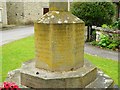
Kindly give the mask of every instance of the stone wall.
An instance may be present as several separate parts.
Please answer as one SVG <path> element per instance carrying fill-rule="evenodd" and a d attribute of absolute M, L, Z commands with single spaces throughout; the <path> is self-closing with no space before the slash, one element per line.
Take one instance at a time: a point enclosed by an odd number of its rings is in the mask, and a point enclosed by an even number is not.
<path fill-rule="evenodd" d="M 0 28 L 4 25 L 8 24 L 7 23 L 7 16 L 6 3 L 4 2 L 0 2 L 0 6 L 1 14 L 0 18 L 1 18 L 0 24 Z"/>
<path fill-rule="evenodd" d="M 42 11 L 43 13 L 43 8 L 48 7 L 49 4 L 45 2 L 7 2 L 8 16 L 8 24 L 18 24 L 16 25 L 25 24 L 31 24 L 32 23 L 39 18 L 41 18 L 39 17 L 43 15 Z"/>
<path fill-rule="evenodd" d="M 7 13 L 8 17 L 7 15 L 8 20 L 8 24 L 22 24 L 24 21 L 24 15 L 23 17 L 24 13 L 24 3 L 22 2 L 7 2 Z"/>
<path fill-rule="evenodd" d="M 44 7 L 48 7 L 47 4 L 47 2 L 45 6 L 43 5 L 43 1 L 42 3 L 40 2 L 27 2 L 25 3 L 24 4 L 24 16 L 25 24 L 29 24 L 32 23 L 39 18 L 41 18 L 39 17 L 43 15 L 43 9 Z"/>
<path fill-rule="evenodd" d="M 94 27 L 91 28 L 94 29 L 96 32 L 96 41 L 100 41 L 100 37 L 102 33 L 103 34 L 110 36 L 112 39 L 111 35 L 112 36 L 116 37 L 118 39 L 120 35 L 120 30 L 109 29 L 105 28 L 99 27 L 94 26 Z M 117 36 L 115 36 L 115 35 L 116 35 Z M 113 37 L 113 39 L 114 39 L 114 38 Z"/>
<path fill-rule="evenodd" d="M 24 10 L 23 6 L 23 2 L 7 2 L 7 8 L 8 20 L 8 24 L 16 24 L 20 23 L 20 25 L 23 21 L 24 23 L 24 17 L 22 16 L 24 13 L 24 11 L 23 8 Z"/>
<path fill-rule="evenodd" d="M 2 27 L 2 8 L 0 6 L 0 30 Z"/>

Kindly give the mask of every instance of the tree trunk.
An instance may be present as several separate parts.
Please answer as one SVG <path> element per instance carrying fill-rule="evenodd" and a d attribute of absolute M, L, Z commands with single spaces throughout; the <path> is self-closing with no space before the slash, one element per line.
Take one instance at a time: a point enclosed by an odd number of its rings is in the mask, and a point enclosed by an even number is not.
<path fill-rule="evenodd" d="M 92 26 L 88 26 L 87 29 L 87 38 L 86 42 L 88 42 L 93 41 L 96 37 L 96 35 L 92 33 L 96 30 L 92 29 Z"/>
<path fill-rule="evenodd" d="M 89 25 L 87 28 L 87 38 L 86 42 L 89 42 L 90 40 L 90 35 L 91 27 Z"/>

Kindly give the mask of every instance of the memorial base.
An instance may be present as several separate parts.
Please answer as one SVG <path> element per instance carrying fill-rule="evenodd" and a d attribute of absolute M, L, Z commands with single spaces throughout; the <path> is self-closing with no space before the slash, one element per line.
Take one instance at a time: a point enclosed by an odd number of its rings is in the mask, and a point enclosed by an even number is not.
<path fill-rule="evenodd" d="M 7 80 L 8 81 L 16 82 L 19 86 L 23 87 L 34 88 L 112 88 L 113 86 L 113 80 L 108 76 L 101 71 L 96 69 L 96 67 L 86 60 L 84 60 L 84 67 L 77 69 L 73 71 L 63 72 L 52 72 L 41 69 L 35 68 L 35 61 L 33 60 L 26 62 L 23 64 L 21 69 L 15 71 L 9 72 L 9 76 Z"/>

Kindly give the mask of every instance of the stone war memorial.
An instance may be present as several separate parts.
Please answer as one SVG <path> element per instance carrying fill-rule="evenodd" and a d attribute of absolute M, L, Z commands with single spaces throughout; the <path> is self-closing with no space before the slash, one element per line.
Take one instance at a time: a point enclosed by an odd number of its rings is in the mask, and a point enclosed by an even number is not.
<path fill-rule="evenodd" d="M 24 63 L 20 69 L 9 72 L 8 81 L 16 82 L 19 86 L 29 88 L 112 88 L 114 84 L 114 82 L 109 76 L 105 74 L 95 66 L 89 62 L 90 61 L 84 59 L 84 32 L 85 24 L 82 20 L 75 16 L 71 14 L 68 10 L 68 1 L 66 0 L 63 3 L 62 0 L 57 1 L 59 2 L 50 2 L 50 11 L 44 15 L 38 20 L 34 23 L 35 37 L 35 53 L 36 51 L 35 59 L 29 61 Z"/>

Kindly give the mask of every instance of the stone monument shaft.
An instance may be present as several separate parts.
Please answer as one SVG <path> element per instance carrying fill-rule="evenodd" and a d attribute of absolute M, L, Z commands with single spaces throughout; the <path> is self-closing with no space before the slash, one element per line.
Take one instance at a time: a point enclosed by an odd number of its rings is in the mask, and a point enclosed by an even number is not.
<path fill-rule="evenodd" d="M 38 20 L 35 24 L 35 39 L 36 45 L 35 43 L 36 49 L 36 67 L 42 69 L 53 71 L 67 71 L 76 69 L 82 67 L 84 63 L 84 58 L 83 52 L 84 54 L 84 22 L 75 16 L 68 12 L 68 2 L 50 2 L 50 11 Z"/>
<path fill-rule="evenodd" d="M 52 11 L 68 11 L 68 0 L 56 0 L 58 1 L 54 0 L 50 0 L 49 5 L 49 10 Z"/>
<path fill-rule="evenodd" d="M 84 31 L 85 25 L 83 21 L 75 16 L 68 12 L 68 2 L 50 2 L 50 11 L 44 15 L 34 24 L 35 30 L 35 38 L 36 56 L 35 63 L 34 61 L 26 63 L 26 65 L 23 65 L 21 72 L 21 83 L 22 85 L 34 88 L 109 88 L 113 87 L 113 80 L 109 78 L 109 76 L 103 74 L 103 72 L 97 70 L 97 68 L 88 61 L 84 59 Z"/>

